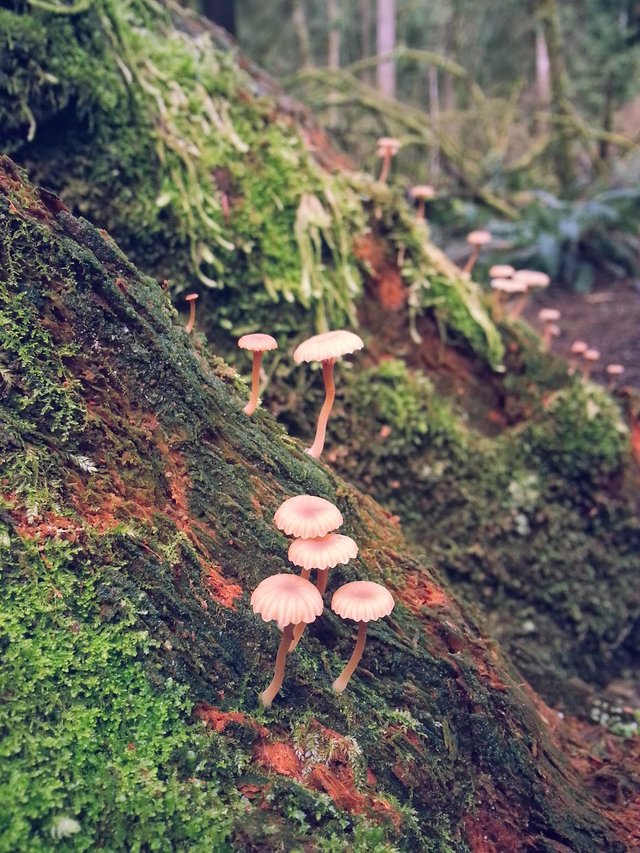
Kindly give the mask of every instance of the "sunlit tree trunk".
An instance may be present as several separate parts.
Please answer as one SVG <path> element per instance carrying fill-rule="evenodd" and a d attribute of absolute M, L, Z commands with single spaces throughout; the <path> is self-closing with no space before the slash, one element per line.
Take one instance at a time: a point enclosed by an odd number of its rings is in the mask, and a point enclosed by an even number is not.
<path fill-rule="evenodd" d="M 536 12 L 546 46 L 549 61 L 550 101 L 552 117 L 556 119 L 553 131 L 552 153 L 556 175 L 563 191 L 569 191 L 575 184 L 576 174 L 572 151 L 572 140 L 575 130 L 572 123 L 567 93 L 567 77 L 564 59 L 564 48 L 560 25 L 558 6 L 556 0 L 536 0 Z"/>
<path fill-rule="evenodd" d="M 377 22 L 376 26 L 377 36 L 377 52 L 379 55 L 391 53 L 396 47 L 396 5 L 395 0 L 377 0 Z M 395 60 L 388 60 L 379 63 L 377 67 L 377 86 L 381 94 L 389 98 L 395 98 L 396 88 Z"/>

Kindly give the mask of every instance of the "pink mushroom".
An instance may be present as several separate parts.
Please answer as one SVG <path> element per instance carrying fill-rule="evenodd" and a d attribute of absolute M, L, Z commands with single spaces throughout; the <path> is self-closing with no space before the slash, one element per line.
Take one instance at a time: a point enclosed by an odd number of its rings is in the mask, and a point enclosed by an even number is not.
<path fill-rule="evenodd" d="M 342 586 L 334 593 L 331 603 L 331 609 L 338 615 L 345 619 L 350 619 L 358 622 L 358 637 L 354 651 L 349 661 L 340 675 L 333 683 L 333 689 L 338 692 L 343 692 L 347 685 L 362 656 L 366 639 L 367 622 L 376 620 L 389 615 L 393 610 L 395 603 L 391 593 L 382 585 L 368 581 L 355 581 Z"/>
<path fill-rule="evenodd" d="M 589 348 L 584 352 L 583 359 L 583 377 L 585 380 L 590 378 L 591 370 L 592 366 L 600 359 L 600 353 L 597 349 Z"/>
<path fill-rule="evenodd" d="M 535 288 L 545 288 L 549 286 L 550 282 L 550 277 L 545 273 L 539 271 L 523 269 L 515 271 L 513 275 L 514 280 L 520 281 L 526 284 L 526 291 L 522 298 L 514 308 L 510 315 L 514 318 L 520 317 L 528 301 L 531 290 Z"/>
<path fill-rule="evenodd" d="M 561 313 L 557 309 L 547 308 L 539 311 L 538 316 L 539 320 L 543 323 L 542 342 L 542 347 L 545 351 L 550 349 L 552 338 L 561 332 L 555 323 L 561 318 Z"/>
<path fill-rule="evenodd" d="M 277 654 L 274 676 L 270 684 L 260 696 L 262 704 L 266 707 L 270 706 L 282 685 L 287 655 L 292 641 L 294 626 L 298 624 L 311 624 L 322 612 L 324 607 L 322 597 L 313 584 L 298 575 L 276 574 L 262 581 L 254 591 L 251 597 L 251 604 L 255 613 L 261 616 L 264 621 L 274 620 L 283 633 Z"/>
<path fill-rule="evenodd" d="M 426 219 L 425 212 L 425 204 L 427 200 L 432 200 L 435 196 L 435 189 L 430 185 L 416 185 L 410 189 L 409 194 L 410 197 L 418 202 L 417 212 L 416 215 L 418 219 Z"/>
<path fill-rule="evenodd" d="M 292 497 L 283 502 L 274 515 L 274 522 L 277 528 L 290 535 L 307 539 L 317 537 L 322 537 L 340 527 L 343 523 L 342 515 L 336 506 L 324 498 L 305 494 Z"/>
<path fill-rule="evenodd" d="M 299 345 L 294 352 L 293 358 L 296 363 L 319 361 L 322 363 L 323 376 L 325 387 L 325 400 L 319 416 L 315 438 L 312 446 L 305 451 L 314 458 L 319 458 L 324 447 L 326 428 L 335 397 L 334 374 L 334 366 L 337 358 L 354 352 L 363 348 L 364 344 L 360 337 L 354 333 L 343 330 L 339 330 L 313 336 Z"/>
<path fill-rule="evenodd" d="M 398 139 L 387 137 L 378 138 L 377 145 L 377 151 L 378 157 L 382 159 L 382 166 L 379 181 L 382 183 L 386 183 L 390 168 L 391 160 L 398 152 L 400 148 L 400 142 Z"/>
<path fill-rule="evenodd" d="M 489 231 L 483 230 L 476 230 L 469 233 L 467 237 L 467 241 L 472 248 L 471 254 L 462 270 L 463 274 L 470 275 L 480 255 L 481 248 L 491 242 L 492 237 Z"/>
<path fill-rule="evenodd" d="M 489 271 L 490 279 L 511 279 L 515 270 L 511 265 L 503 264 L 498 264 L 491 267 Z"/>
<path fill-rule="evenodd" d="M 188 321 L 185 327 L 185 331 L 189 334 L 194 329 L 196 313 L 195 308 L 195 302 L 200 296 L 196 293 L 186 295 L 185 299 L 189 304 L 190 309 L 190 313 Z"/>
<path fill-rule="evenodd" d="M 505 303 L 510 295 L 517 293 L 522 293 L 526 291 L 526 286 L 522 283 L 509 278 L 497 278 L 491 280 L 492 296 L 492 303 L 494 318 L 499 321 L 503 319 Z"/>
<path fill-rule="evenodd" d="M 620 379 L 624 375 L 625 369 L 623 365 L 615 363 L 611 364 L 607 364 L 606 371 L 609 380 L 608 385 L 609 390 L 613 390 Z"/>
<path fill-rule="evenodd" d="M 260 370 L 263 352 L 277 349 L 277 342 L 271 335 L 256 333 L 242 336 L 238 341 L 238 347 L 253 352 L 252 387 L 251 395 L 249 403 L 245 406 L 244 411 L 248 415 L 252 415 L 258 405 L 259 399 L 259 386 Z"/>
<path fill-rule="evenodd" d="M 572 342 L 570 349 L 570 355 L 568 371 L 569 375 L 573 375 L 577 369 L 580 359 L 589 348 L 587 343 L 580 340 Z"/>

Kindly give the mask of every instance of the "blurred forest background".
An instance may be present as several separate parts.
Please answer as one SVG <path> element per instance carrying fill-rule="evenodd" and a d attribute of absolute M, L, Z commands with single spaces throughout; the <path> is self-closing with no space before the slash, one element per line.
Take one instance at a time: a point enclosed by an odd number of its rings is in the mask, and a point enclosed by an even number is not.
<path fill-rule="evenodd" d="M 636 0 L 498 0 L 271 0 L 195 0 L 198 9 L 234 33 L 242 50 L 276 77 L 291 94 L 307 103 L 358 168 L 376 171 L 375 139 L 382 135 L 399 137 L 402 147 L 394 169 L 396 182 L 433 184 L 438 194 L 429 212 L 436 239 L 456 255 L 456 241 L 470 228 L 487 225 L 501 242 L 504 260 L 543 268 L 557 281 L 583 293 L 603 279 L 608 281 L 640 275 L 639 189 L 640 165 L 640 2 Z"/>

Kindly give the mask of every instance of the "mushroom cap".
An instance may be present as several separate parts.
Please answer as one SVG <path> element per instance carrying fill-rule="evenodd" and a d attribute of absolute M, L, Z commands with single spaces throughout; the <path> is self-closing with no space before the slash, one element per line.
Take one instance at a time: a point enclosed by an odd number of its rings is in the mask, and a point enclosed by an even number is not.
<path fill-rule="evenodd" d="M 570 348 L 571 354 L 577 355 L 581 355 L 585 353 L 589 347 L 587 343 L 583 341 L 578 340 L 573 342 Z"/>
<path fill-rule="evenodd" d="M 237 347 L 255 352 L 263 352 L 279 348 L 277 342 L 272 336 L 261 333 L 254 333 L 242 336 L 238 341 Z"/>
<path fill-rule="evenodd" d="M 590 348 L 585 351 L 583 356 L 585 360 L 590 361 L 596 361 L 600 359 L 600 352 L 596 349 L 592 349 Z"/>
<path fill-rule="evenodd" d="M 259 584 L 251 595 L 251 604 L 255 613 L 261 616 L 265 622 L 275 620 L 281 630 L 292 624 L 311 624 L 322 612 L 324 607 L 322 597 L 314 585 L 307 580 L 297 575 L 281 573 L 268 577 Z"/>
<path fill-rule="evenodd" d="M 305 538 L 321 537 L 341 526 L 343 522 L 342 515 L 336 506 L 324 498 L 308 495 L 298 495 L 284 501 L 273 516 L 276 527 L 288 535 Z"/>
<path fill-rule="evenodd" d="M 333 568 L 339 564 L 345 564 L 358 555 L 358 547 L 355 541 L 347 536 L 334 533 L 330 533 L 324 536 L 313 538 L 299 538 L 294 540 L 289 547 L 288 558 L 293 564 L 308 570 L 315 569 L 326 569 Z"/>
<path fill-rule="evenodd" d="M 551 323 L 556 321 L 560 319 L 561 313 L 556 309 L 549 308 L 540 310 L 538 314 L 538 318 L 543 322 L 547 323 Z"/>
<path fill-rule="evenodd" d="M 491 279 L 510 279 L 514 274 L 515 270 L 513 266 L 506 264 L 498 264 L 491 267 L 489 271 L 489 275 Z"/>
<path fill-rule="evenodd" d="M 363 348 L 364 344 L 361 338 L 354 333 L 343 330 L 337 330 L 313 336 L 300 344 L 294 352 L 293 357 L 295 362 L 299 364 L 303 362 L 324 361 L 352 353 Z"/>
<path fill-rule="evenodd" d="M 527 286 L 522 282 L 507 278 L 499 278 L 491 279 L 491 287 L 495 290 L 507 293 L 519 293 L 526 292 Z"/>
<path fill-rule="evenodd" d="M 377 140 L 377 150 L 378 156 L 385 156 L 387 153 L 394 157 L 400 149 L 400 142 L 397 138 L 387 137 L 382 137 Z"/>
<path fill-rule="evenodd" d="M 491 242 L 492 236 L 490 232 L 486 230 L 476 230 L 469 233 L 466 239 L 469 244 L 473 246 L 482 246 Z"/>
<path fill-rule="evenodd" d="M 624 366 L 620 364 L 615 363 L 607 365 L 606 370 L 607 374 L 614 376 L 619 376 L 624 374 L 625 370 Z"/>
<path fill-rule="evenodd" d="M 408 191 L 411 198 L 420 200 L 421 199 L 427 200 L 435 198 L 435 189 L 430 185 L 415 185 Z"/>
<path fill-rule="evenodd" d="M 195 293 L 190 293 L 192 294 L 188 294 L 185 298 L 185 301 L 189 302 L 193 302 L 199 298 L 199 294 Z"/>
<path fill-rule="evenodd" d="M 331 601 L 331 609 L 338 615 L 345 619 L 350 619 L 360 622 L 366 622 L 379 619 L 390 614 L 394 608 L 395 602 L 390 592 L 380 584 L 368 581 L 355 581 L 346 584 L 339 588 L 334 594 Z"/>
<path fill-rule="evenodd" d="M 522 280 L 530 287 L 547 287 L 550 283 L 550 277 L 544 272 L 532 270 L 524 269 L 522 270 L 517 270 L 513 275 L 514 279 Z"/>

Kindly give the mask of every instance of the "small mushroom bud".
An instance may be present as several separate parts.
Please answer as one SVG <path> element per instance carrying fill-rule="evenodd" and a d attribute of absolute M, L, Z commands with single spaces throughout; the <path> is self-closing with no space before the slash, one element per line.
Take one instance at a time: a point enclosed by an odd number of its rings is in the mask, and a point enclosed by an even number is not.
<path fill-rule="evenodd" d="M 190 313 L 188 321 L 185 327 L 185 331 L 190 334 L 194 327 L 196 314 L 195 309 L 195 303 L 199 296 L 197 293 L 193 293 L 186 296 L 185 299 L 189 304 L 190 309 Z"/>
<path fill-rule="evenodd" d="M 539 320 L 543 323 L 542 344 L 542 348 L 547 352 L 550 348 L 553 337 L 558 335 L 560 331 L 556 324 L 562 315 L 557 309 L 542 309 L 538 314 Z"/>
<path fill-rule="evenodd" d="M 363 654 L 366 638 L 367 623 L 389 615 L 395 606 L 394 600 L 390 592 L 383 586 L 374 582 L 366 581 L 356 581 L 348 583 L 341 587 L 334 593 L 331 603 L 331 609 L 338 615 L 345 619 L 350 619 L 358 622 L 358 637 L 354 651 L 349 661 L 340 675 L 333 683 L 333 689 L 340 693 L 344 691 Z"/>

